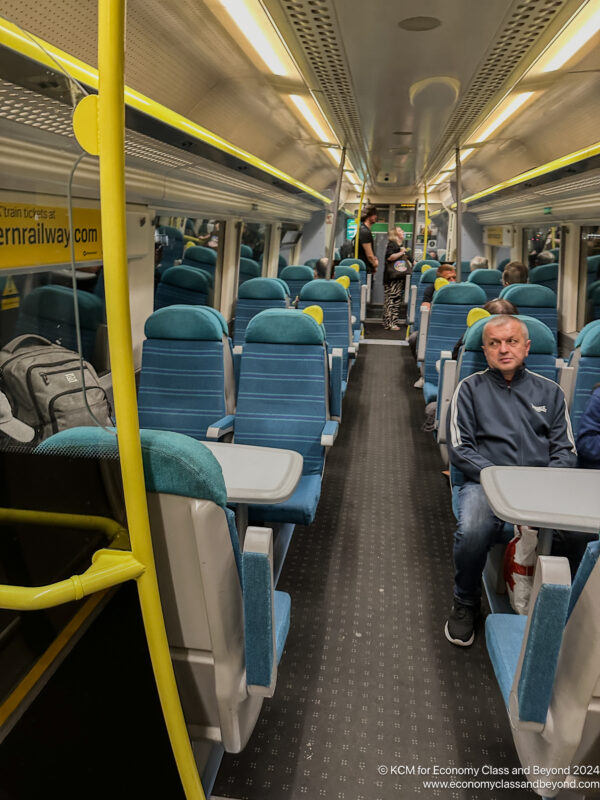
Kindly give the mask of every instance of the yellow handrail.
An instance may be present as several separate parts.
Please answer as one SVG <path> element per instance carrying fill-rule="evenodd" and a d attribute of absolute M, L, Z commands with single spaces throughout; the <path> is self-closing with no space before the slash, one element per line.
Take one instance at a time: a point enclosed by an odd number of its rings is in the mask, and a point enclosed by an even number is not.
<path fill-rule="evenodd" d="M 124 493 L 132 552 L 145 568 L 137 583 L 145 631 L 159 696 L 169 737 L 182 784 L 188 800 L 205 800 L 182 710 L 171 661 L 160 600 L 150 532 L 140 441 L 133 359 L 129 299 L 125 203 L 124 114 L 124 60 L 125 0 L 98 0 L 98 63 L 99 83 L 98 106 L 98 137 L 100 165 L 101 211 L 103 237 L 106 307 L 118 437 Z"/>
<path fill-rule="evenodd" d="M 45 609 L 77 600 L 94 593 L 114 586 L 142 575 L 144 568 L 128 551 L 102 549 L 96 552 L 93 557 L 91 566 L 82 574 L 48 585 L 37 587 L 28 587 L 5 585 L 0 585 L 0 607 L 5 609 L 22 610 L 26 611 Z"/>
<path fill-rule="evenodd" d="M 361 215 L 365 189 L 366 181 L 363 181 L 362 187 L 357 214 L 357 224 L 355 238 L 355 250 L 354 257 L 358 258 L 359 237 L 360 231 Z"/>
<path fill-rule="evenodd" d="M 127 530 L 116 521 L 106 517 L 66 513 L 7 508 L 0 508 L 0 523 L 5 525 L 16 524 L 44 525 L 51 527 L 76 528 L 87 530 L 97 530 L 103 532 L 111 542 L 117 538 L 127 536 Z"/>

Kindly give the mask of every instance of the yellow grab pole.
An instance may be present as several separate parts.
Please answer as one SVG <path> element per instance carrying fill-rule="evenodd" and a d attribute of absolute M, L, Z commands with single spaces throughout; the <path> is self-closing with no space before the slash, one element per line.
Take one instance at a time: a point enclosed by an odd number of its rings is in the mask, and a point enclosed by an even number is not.
<path fill-rule="evenodd" d="M 106 305 L 119 449 L 129 533 L 133 555 L 145 568 L 137 583 L 147 640 L 162 710 L 181 781 L 188 800 L 205 800 L 185 723 L 174 675 L 162 613 L 152 547 L 142 461 L 134 375 L 129 298 L 125 203 L 124 144 L 124 54 L 125 0 L 98 0 L 98 60 L 99 82 L 98 107 L 98 133 Z"/>
<path fill-rule="evenodd" d="M 426 259 L 427 257 L 428 229 L 429 224 L 428 207 L 428 199 L 427 186 L 425 182 L 424 185 L 425 214 L 424 235 L 424 239 L 423 258 Z"/>
<path fill-rule="evenodd" d="M 355 248 L 354 257 L 358 259 L 359 235 L 360 231 L 361 215 L 364 196 L 365 188 L 366 181 L 363 181 L 358 210 L 357 215 L 357 225 L 355 239 Z"/>

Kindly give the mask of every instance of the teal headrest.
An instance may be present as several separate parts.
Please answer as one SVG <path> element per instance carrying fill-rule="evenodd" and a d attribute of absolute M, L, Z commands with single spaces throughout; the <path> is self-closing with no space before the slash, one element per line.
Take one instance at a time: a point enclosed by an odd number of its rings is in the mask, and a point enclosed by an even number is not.
<path fill-rule="evenodd" d="M 238 291 L 238 299 L 276 299 L 285 300 L 286 292 L 278 279 L 268 278 L 252 278 L 240 285 Z"/>
<path fill-rule="evenodd" d="M 510 258 L 505 258 L 501 260 L 497 266 L 497 270 L 503 271 L 507 264 L 510 263 Z"/>
<path fill-rule="evenodd" d="M 278 278 L 272 278 L 272 280 L 274 280 L 278 281 L 284 290 L 285 294 L 289 297 L 290 293 L 289 287 L 285 280 L 280 277 L 276 277 Z"/>
<path fill-rule="evenodd" d="M 534 307 L 555 308 L 557 304 L 557 296 L 551 289 L 545 286 L 532 284 L 513 284 L 504 288 L 500 294 L 501 298 L 509 300 L 519 308 L 524 307 Z"/>
<path fill-rule="evenodd" d="M 158 233 L 161 234 L 167 235 L 172 238 L 181 241 L 183 240 L 183 233 L 178 229 L 172 226 L 161 225 L 157 229 Z"/>
<path fill-rule="evenodd" d="M 202 306 L 172 305 L 155 311 L 147 320 L 144 328 L 145 336 L 149 339 L 165 339 L 195 341 L 222 341 L 223 329 L 220 322 L 210 309 Z"/>
<path fill-rule="evenodd" d="M 290 265 L 284 267 L 281 272 L 280 276 L 284 281 L 289 280 L 313 280 L 313 270 L 309 267 L 305 265 Z"/>
<path fill-rule="evenodd" d="M 600 280 L 596 280 L 589 285 L 587 289 L 587 299 L 597 298 L 598 294 L 598 290 L 600 289 Z"/>
<path fill-rule="evenodd" d="M 241 244 L 240 251 L 241 256 L 245 258 L 253 259 L 253 251 L 251 247 L 245 244 Z"/>
<path fill-rule="evenodd" d="M 278 268 L 281 269 L 286 267 L 287 265 L 287 260 L 283 255 L 279 254 L 278 259 Z"/>
<path fill-rule="evenodd" d="M 533 268 L 529 271 L 529 282 L 536 285 L 539 281 L 548 280 L 553 280 L 558 278 L 558 273 L 559 267 L 558 263 L 550 263 L 537 266 Z"/>
<path fill-rule="evenodd" d="M 224 507 L 228 499 L 220 465 L 208 448 L 190 437 L 174 432 L 148 430 L 140 430 L 140 435 L 146 491 L 214 501 L 217 505 Z M 99 457 L 113 459 L 118 459 L 118 438 L 114 433 L 94 426 L 67 429 L 51 436 L 36 448 L 36 453 L 89 458 Z"/>
<path fill-rule="evenodd" d="M 339 265 L 335 267 L 334 274 L 335 279 L 344 276 L 348 276 L 351 282 L 360 282 L 360 277 L 358 272 L 350 267 Z"/>
<path fill-rule="evenodd" d="M 417 262 L 414 268 L 414 272 L 421 272 L 424 265 L 429 265 L 436 269 L 440 266 L 440 261 L 433 259 L 425 259 Z"/>
<path fill-rule="evenodd" d="M 359 264 L 361 270 L 366 272 L 366 264 L 362 259 L 358 258 L 345 258 L 340 262 L 339 266 L 350 266 L 355 263 Z"/>
<path fill-rule="evenodd" d="M 581 347 L 581 356 L 592 356 L 596 357 L 600 356 L 600 327 L 596 327 L 591 329 L 584 338 Z"/>
<path fill-rule="evenodd" d="M 261 269 L 259 263 L 250 258 L 242 257 L 241 256 L 239 264 L 240 272 L 246 275 L 251 275 L 254 277 L 260 277 Z"/>
<path fill-rule="evenodd" d="M 531 342 L 530 352 L 533 354 L 544 354 L 553 355 L 556 351 L 556 343 L 552 332 L 546 324 L 532 317 L 525 315 L 515 315 L 526 324 Z M 480 351 L 482 346 L 482 341 L 483 329 L 487 323 L 494 315 L 492 317 L 479 320 L 470 327 L 466 332 L 464 339 L 464 344 L 465 350 L 472 351 Z"/>
<path fill-rule="evenodd" d="M 203 310 L 208 312 L 215 317 L 221 326 L 221 328 L 225 336 L 229 336 L 229 331 L 227 322 L 224 316 L 218 310 L 213 308 L 209 306 L 202 306 Z"/>
<path fill-rule="evenodd" d="M 206 273 L 201 270 L 194 267 L 181 265 L 183 266 L 173 266 L 164 271 L 161 277 L 161 282 L 190 290 L 207 294 L 210 288 L 210 284 L 206 277 Z"/>
<path fill-rule="evenodd" d="M 594 320 L 586 324 L 582 329 L 577 336 L 574 344 L 574 348 L 580 347 L 584 339 L 589 332 L 600 326 L 600 319 L 598 320 Z"/>
<path fill-rule="evenodd" d="M 498 270 L 483 268 L 481 269 L 476 269 L 470 273 L 467 279 L 468 282 L 480 285 L 489 285 L 491 284 L 501 286 L 501 275 Z"/>
<path fill-rule="evenodd" d="M 304 285 L 301 290 L 300 297 L 301 301 L 312 301 L 318 304 L 319 301 L 326 302 L 348 302 L 348 291 L 340 284 L 333 280 L 315 279 Z"/>
<path fill-rule="evenodd" d="M 587 257 L 588 270 L 596 268 L 596 269 L 600 267 L 600 254 Z"/>
<path fill-rule="evenodd" d="M 283 344 L 302 344 L 307 345 L 322 344 L 325 340 L 323 327 L 310 315 L 294 309 L 266 309 L 252 318 L 246 329 L 245 339 L 247 343 L 252 342 Z"/>
<path fill-rule="evenodd" d="M 436 268 L 432 268 L 423 272 L 421 270 L 421 275 L 419 281 L 420 283 L 427 284 L 434 283 L 438 276 Z"/>
<path fill-rule="evenodd" d="M 446 304 L 476 306 L 484 305 L 487 301 L 487 297 L 483 289 L 479 286 L 472 283 L 465 282 L 463 283 L 450 283 L 441 287 L 434 295 L 433 302 L 435 305 Z"/>
<path fill-rule="evenodd" d="M 23 301 L 22 310 L 26 313 L 36 317 L 62 323 L 75 325 L 74 295 L 72 288 L 56 285 L 40 286 L 30 292 Z M 78 291 L 77 300 L 81 328 L 95 330 L 103 319 L 104 307 L 101 299 L 90 292 Z"/>
<path fill-rule="evenodd" d="M 191 246 L 184 251 L 183 260 L 183 264 L 189 264 L 193 265 L 200 264 L 204 264 L 210 266 L 216 266 L 217 260 L 217 253 L 215 249 L 202 246 Z"/>

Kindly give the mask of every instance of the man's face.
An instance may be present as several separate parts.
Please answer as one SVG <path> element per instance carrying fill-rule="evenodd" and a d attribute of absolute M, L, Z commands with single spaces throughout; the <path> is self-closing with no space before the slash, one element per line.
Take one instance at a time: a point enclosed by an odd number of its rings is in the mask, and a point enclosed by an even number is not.
<path fill-rule="evenodd" d="M 453 270 L 448 270 L 446 271 L 442 271 L 441 276 L 447 280 L 451 283 L 456 282 L 456 272 Z"/>
<path fill-rule="evenodd" d="M 483 334 L 483 349 L 489 368 L 498 369 L 509 381 L 513 377 L 517 369 L 521 367 L 529 352 L 531 342 L 525 336 L 519 321 L 515 319 L 499 325 L 492 326 L 486 325 Z"/>

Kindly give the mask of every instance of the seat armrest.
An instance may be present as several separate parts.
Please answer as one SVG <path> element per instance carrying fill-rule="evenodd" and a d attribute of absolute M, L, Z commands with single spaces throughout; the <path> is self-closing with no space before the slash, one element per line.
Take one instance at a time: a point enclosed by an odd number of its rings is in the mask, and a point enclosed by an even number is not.
<path fill-rule="evenodd" d="M 512 726 L 516 729 L 540 732 L 544 730 L 553 687 L 562 639 L 567 616 L 571 581 L 569 562 L 565 557 L 540 556 L 537 561 L 525 632 L 509 698 L 509 714 Z"/>
<path fill-rule="evenodd" d="M 362 284 L 360 292 L 360 321 L 363 323 L 366 317 L 367 295 L 367 284 Z"/>
<path fill-rule="evenodd" d="M 421 315 L 418 334 L 417 355 L 417 362 L 423 362 L 425 358 L 427 338 L 429 320 L 431 308 L 426 307 L 421 310 Z"/>
<path fill-rule="evenodd" d="M 417 285 L 410 286 L 410 295 L 408 309 L 408 324 L 413 326 L 415 319 L 416 310 L 417 292 Z"/>
<path fill-rule="evenodd" d="M 357 346 L 353 344 L 348 347 L 348 353 L 351 357 L 355 358 L 357 354 L 358 348 Z"/>
<path fill-rule="evenodd" d="M 444 358 L 444 354 L 450 351 L 443 351 L 438 392 L 438 397 L 436 413 L 437 417 L 437 440 L 438 444 L 446 444 L 446 425 L 447 415 L 456 385 L 457 367 L 457 361 L 448 358 Z"/>
<path fill-rule="evenodd" d="M 358 352 L 360 343 L 361 334 L 360 330 L 354 330 L 353 333 L 353 341 L 357 352 Z"/>
<path fill-rule="evenodd" d="M 274 611 L 273 548 L 273 533 L 271 528 L 250 527 L 246 531 L 242 560 L 246 675 L 248 694 L 271 697 L 274 691 L 277 677 L 276 627 Z"/>
<path fill-rule="evenodd" d="M 326 447 L 330 447 L 333 445 L 338 433 L 339 427 L 339 422 L 332 420 L 328 420 L 323 427 L 321 438 L 321 446 Z"/>
<path fill-rule="evenodd" d="M 236 390 L 236 398 L 239 387 L 239 383 L 241 364 L 241 360 L 243 352 L 243 345 L 237 345 L 233 347 L 232 353 L 234 374 Z"/>
<path fill-rule="evenodd" d="M 331 354 L 329 354 L 330 408 L 330 414 L 334 419 L 341 420 L 342 412 L 342 401 L 343 395 L 342 391 L 343 375 L 343 352 L 342 348 L 334 348 Z"/>
<path fill-rule="evenodd" d="M 558 379 L 557 381 L 563 390 L 568 408 L 571 408 L 574 395 L 576 376 L 575 368 L 567 365 L 562 359 L 557 359 Z"/>
<path fill-rule="evenodd" d="M 206 438 L 210 440 L 217 440 L 228 434 L 233 432 L 235 419 L 234 415 L 228 415 L 211 424 L 207 429 Z"/>

